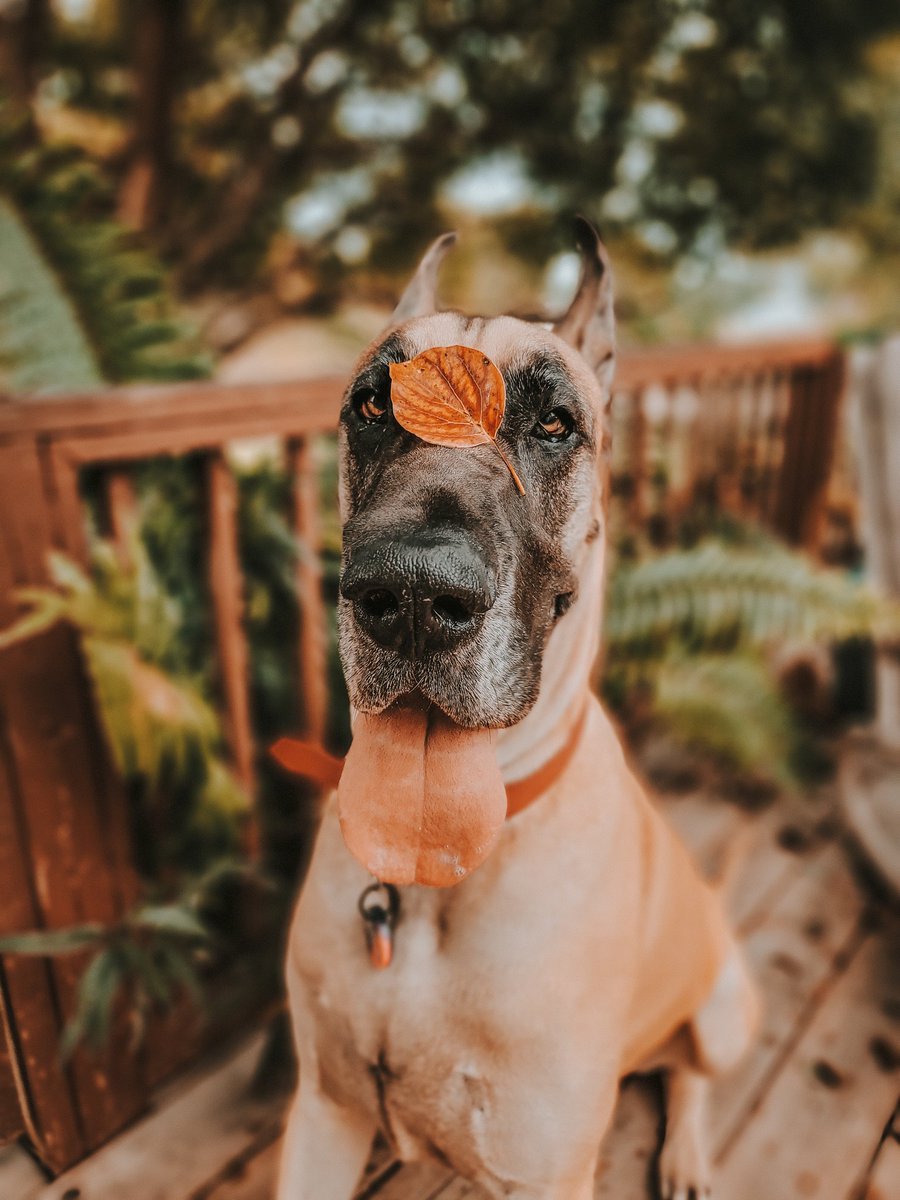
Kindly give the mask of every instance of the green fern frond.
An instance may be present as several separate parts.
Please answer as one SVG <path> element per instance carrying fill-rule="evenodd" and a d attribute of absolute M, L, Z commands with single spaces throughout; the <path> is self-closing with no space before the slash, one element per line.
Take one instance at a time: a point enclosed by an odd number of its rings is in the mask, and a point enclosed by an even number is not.
<path fill-rule="evenodd" d="M 63 619 L 80 629 L 98 706 L 113 753 L 124 778 L 139 781 L 150 794 L 178 791 L 179 781 L 193 780 L 195 819 L 213 823 L 221 834 L 229 824 L 233 830 L 241 813 L 246 810 L 247 798 L 222 758 L 223 739 L 219 718 L 194 681 L 174 673 L 167 664 L 179 634 L 180 609 L 163 590 L 140 544 L 133 545 L 133 567 L 124 568 L 109 545 L 98 544 L 93 555 L 93 571 L 89 574 L 63 555 L 52 555 L 49 566 L 54 588 L 24 588 L 18 596 L 31 610 L 0 636 L 0 645 L 9 644 Z"/>
<path fill-rule="evenodd" d="M 783 787 L 793 787 L 798 782 L 790 764 L 796 740 L 796 726 L 791 712 L 764 661 L 749 654 L 676 656 L 663 661 L 655 672 L 653 709 L 655 717 L 687 747 L 700 750 L 731 771 L 761 777 Z"/>
<path fill-rule="evenodd" d="M 695 648 L 759 647 L 781 639 L 829 641 L 862 635 L 893 641 L 900 637 L 900 607 L 878 597 L 842 573 L 817 568 L 808 558 L 767 540 L 739 549 L 710 539 L 694 549 L 670 552 L 635 563 L 618 563 L 610 581 L 605 630 L 610 656 L 651 657 L 662 655 L 673 641 Z"/>
<path fill-rule="evenodd" d="M 76 389 L 97 386 L 103 381 L 100 367 L 70 299 L 58 278 L 48 264 L 22 218 L 8 200 L 0 196 L 0 374 L 10 390 L 33 392 L 64 386 Z"/>
<path fill-rule="evenodd" d="M 111 219 L 113 199 L 101 172 L 76 149 L 34 145 L 21 128 L 0 125 L 0 311 L 4 318 L 0 339 L 0 371 L 11 389 L 31 392 L 95 387 L 104 381 L 164 380 L 206 377 L 211 363 L 178 317 L 162 265 L 137 239 Z"/>

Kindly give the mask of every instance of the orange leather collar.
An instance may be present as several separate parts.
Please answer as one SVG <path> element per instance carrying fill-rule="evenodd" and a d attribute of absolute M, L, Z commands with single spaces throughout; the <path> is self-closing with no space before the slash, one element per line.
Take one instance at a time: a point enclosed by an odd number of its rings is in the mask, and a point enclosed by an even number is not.
<path fill-rule="evenodd" d="M 551 788 L 562 775 L 572 759 L 581 739 L 585 724 L 587 712 L 586 703 L 573 724 L 566 740 L 559 750 L 537 770 L 521 780 L 506 785 L 507 801 L 507 820 L 522 811 Z"/>
<path fill-rule="evenodd" d="M 585 703 L 563 746 L 545 763 L 532 774 L 506 786 L 507 800 L 507 820 L 521 812 L 553 786 L 570 763 L 579 744 L 586 720 L 587 708 Z M 282 737 L 270 749 L 270 754 L 285 769 L 308 779 L 325 790 L 337 787 L 345 761 L 328 753 L 320 744 L 300 739 Z"/>

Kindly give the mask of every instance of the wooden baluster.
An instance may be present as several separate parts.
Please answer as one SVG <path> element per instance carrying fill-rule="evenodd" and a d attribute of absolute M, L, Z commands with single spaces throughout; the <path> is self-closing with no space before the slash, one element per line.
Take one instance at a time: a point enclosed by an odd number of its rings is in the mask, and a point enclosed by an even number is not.
<path fill-rule="evenodd" d="M 723 384 L 723 392 L 719 435 L 716 447 L 717 473 L 720 482 L 717 497 L 718 508 L 739 512 L 741 508 L 740 483 L 740 456 L 743 412 L 742 407 L 744 391 L 747 385 L 746 376 L 740 372 Z"/>
<path fill-rule="evenodd" d="M 844 358 L 839 351 L 827 362 L 809 367 L 801 373 L 792 393 L 791 411 L 787 431 L 778 510 L 776 516 L 777 527 L 789 540 L 810 550 L 816 549 L 824 513 L 827 490 L 833 463 L 840 407 L 844 388 Z"/>
<path fill-rule="evenodd" d="M 645 390 L 641 389 L 634 393 L 632 399 L 633 411 L 632 415 L 631 458 L 630 472 L 632 480 L 632 489 L 629 506 L 632 530 L 636 532 L 643 527 L 646 511 L 647 455 L 647 425 L 645 409 Z"/>
<path fill-rule="evenodd" d="M 126 467 L 115 467 L 104 473 L 105 500 L 108 531 L 120 562 L 124 568 L 131 565 L 133 543 L 139 523 L 138 502 L 136 490 L 131 472 Z"/>
<path fill-rule="evenodd" d="M 79 463 L 66 453 L 64 448 L 51 443 L 49 447 L 39 444 L 46 493 L 53 519 L 55 546 L 85 567 L 89 562 L 90 553 L 86 525 L 79 487 Z"/>
<path fill-rule="evenodd" d="M 298 646 L 298 683 L 300 691 L 301 711 L 305 732 L 313 739 L 323 741 L 326 733 L 328 704 L 326 649 L 326 618 L 322 592 L 322 575 L 320 553 L 319 480 L 309 439 L 295 438 L 288 441 L 288 458 L 293 487 L 293 529 L 298 542 L 296 581 L 300 620 L 300 630 Z"/>
<path fill-rule="evenodd" d="M 761 489 L 762 439 L 764 415 L 773 384 L 771 375 L 766 372 L 758 372 L 750 376 L 748 382 L 750 393 L 743 435 L 744 440 L 741 458 L 741 475 L 740 482 L 742 502 L 742 510 L 746 516 L 758 520 L 761 514 Z"/>
<path fill-rule="evenodd" d="M 803 541 L 804 495 L 808 487 L 806 479 L 811 420 L 815 411 L 816 374 L 811 368 L 802 368 L 791 373 L 788 414 L 783 434 L 783 453 L 777 485 L 773 522 L 774 529 L 791 544 L 799 544 Z"/>
<path fill-rule="evenodd" d="M 774 519 L 778 498 L 778 482 L 783 454 L 785 423 L 790 401 L 790 375 L 780 369 L 773 374 L 772 390 L 769 398 L 763 432 L 763 446 L 761 461 L 762 494 L 760 500 L 760 517 L 769 528 L 774 528 Z"/>
<path fill-rule="evenodd" d="M 666 380 L 667 396 L 667 405 L 659 435 L 659 463 L 665 475 L 665 484 L 660 493 L 664 510 L 670 512 L 677 489 L 678 470 L 676 445 L 677 435 L 676 409 L 679 395 L 679 381 L 675 379 Z"/>
<path fill-rule="evenodd" d="M 237 518 L 238 502 L 237 483 L 223 452 L 219 450 L 206 458 L 206 478 L 209 530 L 208 570 L 218 654 L 219 677 L 225 712 L 225 728 L 237 778 L 252 798 L 254 789 L 254 746 L 249 695 L 249 655 L 243 623 L 243 582 L 239 558 Z M 248 854 L 254 858 L 259 853 L 259 830 L 256 814 L 252 813 L 245 824 L 244 843 Z"/>
<path fill-rule="evenodd" d="M 653 545 L 660 546 L 666 543 L 671 533 L 670 522 L 672 513 L 671 498 L 671 486 L 673 466 L 672 451 L 672 437 L 674 402 L 673 381 L 667 378 L 644 399 L 646 429 L 647 463 L 645 482 L 645 505 L 648 492 L 650 497 L 646 519 L 647 532 Z"/>
<path fill-rule="evenodd" d="M 696 404 L 692 418 L 685 428 L 685 443 L 686 447 L 683 494 L 681 509 L 682 513 L 689 512 L 697 505 L 699 487 L 698 480 L 702 479 L 705 468 L 705 426 L 710 400 L 708 382 L 702 374 L 696 374 L 690 379 L 696 395 Z"/>
<path fill-rule="evenodd" d="M 630 410 L 631 398 L 627 392 L 616 389 L 613 394 L 609 415 L 610 442 L 605 473 L 601 472 L 601 480 L 606 486 L 607 491 L 606 514 L 607 527 L 612 537 L 612 531 L 621 532 L 622 516 L 624 508 L 622 488 L 625 471 L 622 461 L 627 460 L 627 453 L 623 453 L 623 442 L 626 452 L 628 444 L 628 414 Z"/>

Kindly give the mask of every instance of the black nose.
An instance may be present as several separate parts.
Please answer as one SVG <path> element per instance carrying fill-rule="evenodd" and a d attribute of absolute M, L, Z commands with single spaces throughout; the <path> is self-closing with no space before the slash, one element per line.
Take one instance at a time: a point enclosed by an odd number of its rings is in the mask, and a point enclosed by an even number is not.
<path fill-rule="evenodd" d="M 351 551 L 340 584 L 341 595 L 353 602 L 356 619 L 374 640 L 408 658 L 417 658 L 430 651 L 451 649 L 473 635 L 496 598 L 496 583 L 485 561 L 462 533 L 451 532 L 365 542 Z"/>

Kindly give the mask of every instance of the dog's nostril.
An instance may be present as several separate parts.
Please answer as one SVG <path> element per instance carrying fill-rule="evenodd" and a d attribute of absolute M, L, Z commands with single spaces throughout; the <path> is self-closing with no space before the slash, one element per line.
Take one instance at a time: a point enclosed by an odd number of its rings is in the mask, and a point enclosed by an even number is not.
<path fill-rule="evenodd" d="M 432 612 L 438 619 L 456 625 L 462 625 L 471 621 L 472 614 L 469 608 L 458 598 L 447 595 L 434 598 L 431 606 Z"/>
<path fill-rule="evenodd" d="M 393 593 L 386 589 L 373 589 L 365 594 L 361 600 L 361 604 L 368 615 L 376 619 L 383 619 L 387 617 L 394 616 L 399 612 L 399 606 L 397 598 Z"/>

